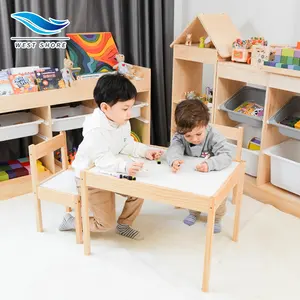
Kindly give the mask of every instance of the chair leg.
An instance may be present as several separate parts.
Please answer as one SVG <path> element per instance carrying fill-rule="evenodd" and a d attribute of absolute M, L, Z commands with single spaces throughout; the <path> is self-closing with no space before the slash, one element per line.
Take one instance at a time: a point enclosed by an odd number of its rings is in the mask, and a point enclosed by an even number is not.
<path fill-rule="evenodd" d="M 37 231 L 39 232 L 43 232 L 42 216 L 41 205 L 41 201 L 35 193 L 35 201 L 36 215 L 36 219 Z"/>
<path fill-rule="evenodd" d="M 214 203 L 210 208 L 208 214 L 207 222 L 206 237 L 205 250 L 204 267 L 202 289 L 203 292 L 208 292 L 209 288 L 210 271 L 211 265 L 211 255 L 212 249 L 213 231 L 215 219 L 215 210 Z"/>
<path fill-rule="evenodd" d="M 81 202 L 79 199 L 75 205 L 75 219 L 76 225 L 75 223 L 76 233 L 76 243 L 78 244 L 82 244 L 83 242 L 83 236 L 82 221 L 81 206 Z"/>
<path fill-rule="evenodd" d="M 70 207 L 66 207 L 66 212 L 72 212 L 72 208 Z"/>
<path fill-rule="evenodd" d="M 89 212 L 88 193 L 88 189 L 85 183 L 85 178 L 81 178 L 81 194 L 82 210 L 83 230 L 84 255 L 90 255 L 91 251 L 90 236 L 90 231 L 89 216 Z"/>

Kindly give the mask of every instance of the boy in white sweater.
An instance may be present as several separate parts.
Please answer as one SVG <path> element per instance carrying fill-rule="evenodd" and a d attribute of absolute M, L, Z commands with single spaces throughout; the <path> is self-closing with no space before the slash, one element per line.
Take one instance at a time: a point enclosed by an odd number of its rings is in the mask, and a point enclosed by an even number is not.
<path fill-rule="evenodd" d="M 131 109 L 134 104 L 137 93 L 135 86 L 127 79 L 121 75 L 117 74 L 115 75 L 105 75 L 99 79 L 94 90 L 94 99 L 98 106 L 91 115 L 87 117 L 83 125 L 83 140 L 79 147 L 74 161 L 72 166 L 75 170 L 77 187 L 80 193 L 80 171 L 94 165 L 100 168 L 104 171 L 124 173 L 133 176 L 143 167 L 143 163 L 133 162 L 128 162 L 119 157 L 115 156 L 120 153 L 130 155 L 134 157 L 142 157 L 151 160 L 157 159 L 162 155 L 162 151 L 150 149 L 144 144 L 135 142 L 131 136 L 131 129 L 129 120 L 131 115 Z M 94 216 L 90 218 L 90 229 L 94 232 L 105 232 L 111 229 L 115 226 L 115 201 L 113 193 L 98 189 L 88 188 L 90 208 Z M 128 196 L 121 214 L 117 221 L 116 232 L 121 235 L 132 239 L 139 240 L 143 238 L 139 231 L 130 227 L 139 213 L 143 203 L 143 199 Z M 66 214 L 59 228 L 62 231 L 67 230 L 71 230 L 75 228 L 75 218 L 70 214 Z"/>

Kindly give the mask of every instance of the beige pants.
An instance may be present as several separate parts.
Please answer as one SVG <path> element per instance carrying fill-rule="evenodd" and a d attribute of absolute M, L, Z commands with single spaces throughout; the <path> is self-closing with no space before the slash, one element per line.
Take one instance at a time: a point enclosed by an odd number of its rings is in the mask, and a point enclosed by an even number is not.
<path fill-rule="evenodd" d="M 226 198 L 221 204 L 216 211 L 215 218 L 215 222 L 219 222 L 225 214 L 226 212 Z M 206 222 L 207 220 L 207 216 L 204 216 L 200 215 L 200 220 Z M 200 213 L 195 211 L 190 211 L 190 213 L 197 215 L 201 214 Z"/>
<path fill-rule="evenodd" d="M 116 225 L 115 200 L 115 193 L 103 190 L 88 187 L 88 196 L 90 209 L 93 214 L 93 217 L 90 217 L 90 231 L 95 232 L 105 232 L 115 227 Z M 124 224 L 131 225 L 139 213 L 141 209 L 144 199 L 128 196 L 126 201 L 122 212 L 118 220 L 118 224 Z M 75 178 L 78 191 L 80 193 L 80 178 Z"/>

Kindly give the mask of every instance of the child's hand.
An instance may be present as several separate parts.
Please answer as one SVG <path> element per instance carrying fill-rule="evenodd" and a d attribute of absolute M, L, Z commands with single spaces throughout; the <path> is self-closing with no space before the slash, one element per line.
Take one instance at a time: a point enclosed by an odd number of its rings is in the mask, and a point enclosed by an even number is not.
<path fill-rule="evenodd" d="M 175 160 L 172 164 L 172 172 L 175 173 L 179 170 L 181 166 L 184 162 L 183 160 Z"/>
<path fill-rule="evenodd" d="M 151 149 L 147 151 L 145 157 L 149 160 L 155 160 L 160 158 L 164 152 L 161 150 L 157 150 Z"/>
<path fill-rule="evenodd" d="M 203 162 L 201 163 L 196 166 L 196 170 L 199 172 L 208 172 L 208 164 L 205 162 Z"/>
<path fill-rule="evenodd" d="M 142 162 L 135 162 L 131 164 L 130 164 L 127 170 L 128 175 L 131 176 L 135 176 L 137 172 L 139 172 L 143 167 L 144 163 Z"/>

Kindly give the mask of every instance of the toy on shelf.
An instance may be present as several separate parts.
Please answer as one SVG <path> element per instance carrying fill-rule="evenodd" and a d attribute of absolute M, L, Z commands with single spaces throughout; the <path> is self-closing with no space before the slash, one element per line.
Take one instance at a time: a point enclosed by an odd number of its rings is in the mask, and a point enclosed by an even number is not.
<path fill-rule="evenodd" d="M 185 45 L 190 46 L 192 45 L 192 34 L 190 33 L 189 32 L 186 36 L 186 40 Z"/>
<path fill-rule="evenodd" d="M 117 69 L 117 71 L 118 73 L 123 75 L 127 78 L 131 80 L 134 79 L 138 80 L 143 78 L 143 74 L 134 68 L 131 64 L 125 63 L 125 56 L 122 54 L 117 54 L 115 57 L 118 63 L 112 67 L 114 68 L 112 69 Z"/>
<path fill-rule="evenodd" d="M 204 37 L 200 37 L 199 40 L 199 48 L 205 48 L 205 38 Z"/>
<path fill-rule="evenodd" d="M 211 38 L 208 36 L 205 40 L 205 42 L 204 40 L 205 48 L 214 48 Z"/>
<path fill-rule="evenodd" d="M 270 58 L 269 60 L 264 62 L 265 67 L 266 66 L 280 68 L 295 70 L 300 71 L 300 49 L 299 49 L 295 47 L 275 47 L 275 56 Z"/>
<path fill-rule="evenodd" d="M 77 148 L 75 147 L 72 148 L 72 149 L 68 151 L 68 161 L 70 165 L 71 165 L 73 161 L 75 158 L 75 156 L 77 152 Z M 55 150 L 54 156 L 57 161 L 61 162 L 61 152 L 62 151 L 58 150 L 56 152 Z"/>
<path fill-rule="evenodd" d="M 251 116 L 263 117 L 264 113 L 264 107 L 258 104 L 253 102 L 245 101 L 233 111 L 238 112 L 246 115 Z"/>
<path fill-rule="evenodd" d="M 260 138 L 255 137 L 251 139 L 248 145 L 248 149 L 251 150 L 260 150 L 260 146 L 261 142 Z"/>
<path fill-rule="evenodd" d="M 245 40 L 237 39 L 233 42 L 232 47 L 233 47 L 231 60 L 235 62 L 244 62 L 244 63 L 248 62 L 251 56 L 250 53 L 251 44 L 250 40 Z"/>
<path fill-rule="evenodd" d="M 280 124 L 294 128 L 299 129 L 300 129 L 300 117 L 295 117 L 289 116 L 291 117 L 286 117 L 285 119 L 280 122 Z"/>
<path fill-rule="evenodd" d="M 243 62 L 249 64 L 250 64 L 252 60 L 252 56 L 251 53 L 256 49 L 265 49 L 263 48 L 267 46 L 267 41 L 262 37 L 250 37 L 252 38 L 246 40 L 236 39 L 233 43 L 232 48 L 233 46 L 232 57 L 232 61 L 239 62 Z M 255 58 L 253 64 L 257 65 L 255 63 Z M 257 52 L 255 52 L 256 57 L 257 56 Z"/>
<path fill-rule="evenodd" d="M 184 99 L 187 100 L 192 100 L 194 99 L 202 101 L 202 102 L 210 108 L 212 107 L 212 100 L 213 92 L 211 88 L 209 87 L 207 87 L 206 90 L 206 94 L 202 94 L 198 92 L 194 91 L 185 92 L 184 95 Z"/>
<path fill-rule="evenodd" d="M 71 87 L 71 85 L 75 79 L 72 72 L 73 64 L 73 63 L 70 59 L 66 58 L 64 58 L 64 67 L 65 68 L 61 69 L 62 76 L 66 87 Z"/>
<path fill-rule="evenodd" d="M 0 182 L 24 176 L 30 175 L 31 173 L 29 158 L 25 157 L 26 158 L 20 158 L 15 160 L 11 160 L 4 162 L 0 162 Z M 45 168 L 40 160 L 37 160 L 37 166 L 38 172 L 42 172 L 46 171 L 46 168 Z"/>

